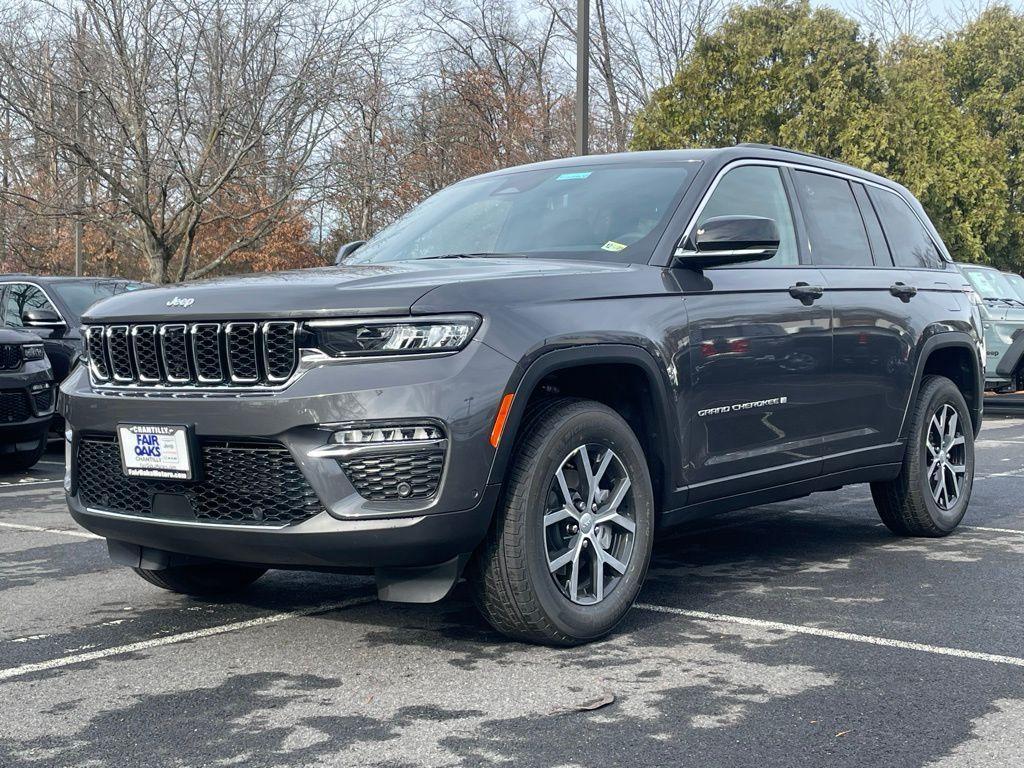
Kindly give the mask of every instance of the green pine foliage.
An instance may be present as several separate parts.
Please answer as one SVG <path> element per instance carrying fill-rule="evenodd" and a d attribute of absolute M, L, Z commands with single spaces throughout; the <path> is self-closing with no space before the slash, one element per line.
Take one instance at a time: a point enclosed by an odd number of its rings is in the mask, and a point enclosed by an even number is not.
<path fill-rule="evenodd" d="M 898 180 L 921 200 L 957 260 L 989 263 L 1018 271 L 1024 270 L 1024 17 L 1004 6 L 991 8 L 966 27 L 937 41 L 903 39 L 885 51 L 861 33 L 856 23 L 835 10 L 811 7 L 807 0 L 764 0 L 758 4 L 734 8 L 721 25 L 698 41 L 670 84 L 656 93 L 634 123 L 632 149 L 723 146 L 746 141 L 770 143 L 831 157 Z"/>

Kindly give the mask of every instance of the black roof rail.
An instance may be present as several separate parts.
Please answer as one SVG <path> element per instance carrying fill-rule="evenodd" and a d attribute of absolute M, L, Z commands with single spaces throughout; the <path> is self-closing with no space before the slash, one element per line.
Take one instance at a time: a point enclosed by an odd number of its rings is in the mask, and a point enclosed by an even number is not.
<path fill-rule="evenodd" d="M 753 142 L 744 142 L 736 145 L 738 147 L 752 148 L 778 151 L 796 155 L 806 157 L 837 163 L 843 163 L 841 161 L 813 153 L 783 147 L 776 145 Z"/>

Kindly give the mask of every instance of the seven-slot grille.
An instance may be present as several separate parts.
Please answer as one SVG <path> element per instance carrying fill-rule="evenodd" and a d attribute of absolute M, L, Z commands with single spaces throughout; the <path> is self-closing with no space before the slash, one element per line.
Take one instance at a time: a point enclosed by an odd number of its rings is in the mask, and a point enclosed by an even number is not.
<path fill-rule="evenodd" d="M 293 375 L 298 362 L 297 323 L 293 321 L 241 321 L 224 323 L 208 322 L 90 326 L 84 329 L 93 382 L 104 386 L 161 387 L 260 387 L 281 385 Z"/>

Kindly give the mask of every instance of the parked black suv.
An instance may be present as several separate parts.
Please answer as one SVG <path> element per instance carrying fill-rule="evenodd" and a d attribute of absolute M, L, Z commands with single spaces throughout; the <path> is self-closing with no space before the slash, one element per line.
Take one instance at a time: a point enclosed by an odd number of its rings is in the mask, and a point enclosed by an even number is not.
<path fill-rule="evenodd" d="M 70 430 L 68 500 L 75 520 L 108 539 L 111 555 L 160 587 L 194 595 L 243 588 L 271 567 L 372 569 L 383 599 L 426 602 L 441 599 L 464 572 L 486 617 L 500 631 L 527 640 L 567 645 L 605 635 L 622 617 L 640 590 L 657 532 L 703 515 L 869 481 L 882 521 L 898 535 L 943 536 L 955 529 L 969 504 L 974 466 L 973 440 L 981 424 L 983 353 L 977 302 L 920 206 L 907 190 L 888 180 L 819 158 L 769 147 L 744 146 L 717 150 L 651 152 L 565 159 L 496 172 L 461 182 L 435 195 L 333 268 L 216 280 L 118 296 L 94 307 L 86 316 L 89 359 L 61 387 Z"/>
<path fill-rule="evenodd" d="M 0 327 L 0 471 L 27 469 L 37 463 L 46 450 L 48 427 L 54 412 L 56 393 L 52 370 L 40 340 L 33 335 Z"/>
<path fill-rule="evenodd" d="M 2 310 L 0 321 L 5 326 L 30 332 L 42 339 L 58 381 L 63 380 L 74 365 L 84 346 L 80 333 L 81 316 L 90 305 L 102 299 L 127 291 L 145 287 L 149 284 L 116 278 L 60 277 L 19 274 L 0 275 L 0 303 Z"/>

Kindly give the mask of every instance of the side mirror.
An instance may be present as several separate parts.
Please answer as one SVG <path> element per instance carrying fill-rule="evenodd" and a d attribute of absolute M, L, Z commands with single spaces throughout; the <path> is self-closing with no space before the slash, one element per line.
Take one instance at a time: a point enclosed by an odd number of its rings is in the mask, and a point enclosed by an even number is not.
<path fill-rule="evenodd" d="M 65 324 L 57 312 L 49 309 L 32 308 L 24 310 L 21 318 L 23 326 L 28 327 L 39 327 L 43 328 L 64 326 Z"/>
<path fill-rule="evenodd" d="M 753 216 L 722 216 L 708 219 L 698 227 L 691 239 L 676 251 L 676 260 L 680 265 L 698 269 L 723 265 L 768 260 L 777 253 L 780 243 L 778 229 L 773 219 Z"/>
<path fill-rule="evenodd" d="M 343 264 L 349 255 L 365 244 L 366 240 L 360 240 L 347 243 L 340 247 L 335 258 L 334 263 L 335 265 L 339 265 Z"/>

